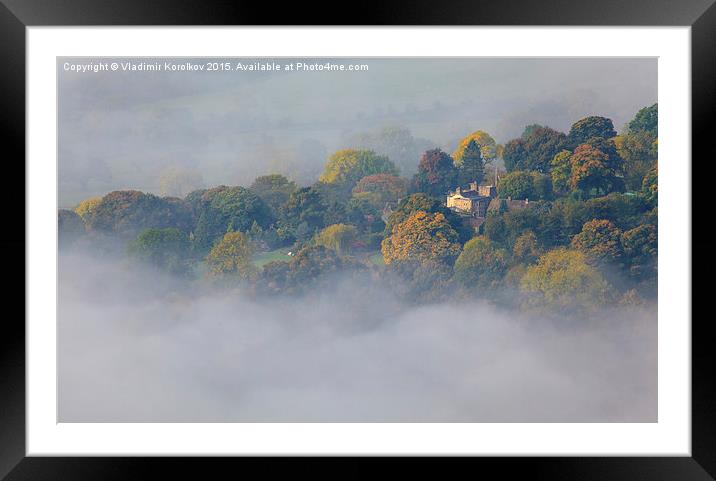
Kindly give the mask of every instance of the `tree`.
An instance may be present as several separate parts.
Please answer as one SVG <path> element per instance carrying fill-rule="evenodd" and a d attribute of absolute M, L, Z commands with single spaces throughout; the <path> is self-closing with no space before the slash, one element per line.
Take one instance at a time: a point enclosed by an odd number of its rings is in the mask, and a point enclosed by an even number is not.
<path fill-rule="evenodd" d="M 325 166 L 323 174 L 320 176 L 319 181 L 326 184 L 335 186 L 339 190 L 342 195 L 349 195 L 354 186 L 364 177 L 375 174 L 379 174 L 383 173 L 388 174 L 397 175 L 398 171 L 396 167 L 387 157 L 377 155 L 374 151 L 366 150 L 344 149 L 336 152 L 330 156 Z"/>
<path fill-rule="evenodd" d="M 592 262 L 599 264 L 610 263 L 616 263 L 620 261 L 623 253 L 621 242 L 622 231 L 611 222 L 603 219 L 595 219 L 585 223 L 580 233 L 574 236 L 571 243 L 572 247 L 586 254 L 588 259 Z"/>
<path fill-rule="evenodd" d="M 422 211 L 429 213 L 441 213 L 452 227 L 458 232 L 461 242 L 465 242 L 471 238 L 474 233 L 471 229 L 466 227 L 459 216 L 449 209 L 439 200 L 422 193 L 416 193 L 401 199 L 396 208 L 388 217 L 385 229 L 388 236 L 395 225 L 402 223 L 415 212 Z"/>
<path fill-rule="evenodd" d="M 423 192 L 433 196 L 440 196 L 445 195 L 448 191 L 456 186 L 458 179 L 458 172 L 451 157 L 440 149 L 429 150 L 424 153 L 420 161 L 418 168 L 418 172 L 413 179 L 413 188 L 415 192 Z"/>
<path fill-rule="evenodd" d="M 497 157 L 497 146 L 495 141 L 486 131 L 478 130 L 468 135 L 461 140 L 457 148 L 453 154 L 453 158 L 456 166 L 460 166 L 462 163 L 465 151 L 471 142 L 475 142 L 480 149 L 481 157 L 484 161 L 485 164 L 490 164 Z"/>
<path fill-rule="evenodd" d="M 353 190 L 353 196 L 359 198 L 365 198 L 376 208 L 381 209 L 389 202 L 396 202 L 405 196 L 407 192 L 407 186 L 405 181 L 399 177 L 389 174 L 374 174 L 363 178 L 359 181 Z"/>
<path fill-rule="evenodd" d="M 657 270 L 658 240 L 658 234 L 656 225 L 644 224 L 624 232 L 621 237 L 621 241 L 623 248 L 626 262 L 628 266 L 630 275 L 636 278 L 643 279 L 656 278 Z"/>
<path fill-rule="evenodd" d="M 564 248 L 557 248 L 541 256 L 536 265 L 529 266 L 525 274 L 520 281 L 520 289 L 523 295 L 523 307 L 530 310 L 549 311 L 564 313 L 587 310 L 592 310 L 602 307 L 610 300 L 612 295 L 611 288 L 602 276 L 598 269 L 588 264 L 585 255 L 581 252 Z"/>
<path fill-rule="evenodd" d="M 592 138 L 597 137 L 609 139 L 617 135 L 611 120 L 607 118 L 596 116 L 589 116 L 578 121 L 573 124 L 567 137 L 567 145 L 573 148 L 579 145 L 585 143 Z"/>
<path fill-rule="evenodd" d="M 462 252 L 457 259 L 454 266 L 454 277 L 458 284 L 466 291 L 485 295 L 492 293 L 500 287 L 507 268 L 507 252 L 503 249 L 498 248 L 486 237 L 480 236 L 472 239 L 466 243 Z"/>
<path fill-rule="evenodd" d="M 527 230 L 516 239 L 513 248 L 513 258 L 517 261 L 528 264 L 532 264 L 538 259 L 541 254 L 536 235 L 532 230 Z"/>
<path fill-rule="evenodd" d="M 656 139 L 658 136 L 658 103 L 656 103 L 651 106 L 640 109 L 632 120 L 627 124 L 627 129 L 629 133 L 643 132 L 648 133 L 652 138 Z"/>
<path fill-rule="evenodd" d="M 333 250 L 340 255 L 344 255 L 350 250 L 351 244 L 355 239 L 357 234 L 356 226 L 343 224 L 334 224 L 325 228 L 316 235 L 315 240 L 316 245 L 320 245 Z"/>
<path fill-rule="evenodd" d="M 252 262 L 253 252 L 252 245 L 247 235 L 240 232 L 237 231 L 233 232 L 227 232 L 220 241 L 211 250 L 205 259 L 211 275 L 228 279 L 232 278 L 246 280 L 253 278 L 257 273 L 257 269 Z"/>
<path fill-rule="evenodd" d="M 297 186 L 295 182 L 291 181 L 283 175 L 277 174 L 258 176 L 251 185 L 249 189 L 257 195 L 275 212 L 287 201 L 290 194 L 297 190 Z"/>
<path fill-rule="evenodd" d="M 194 231 L 194 243 L 200 252 L 204 252 L 210 248 L 217 239 L 221 239 L 227 232 L 237 231 L 248 232 L 255 221 L 263 229 L 269 228 L 273 223 L 275 219 L 269 207 L 260 197 L 250 190 L 243 187 L 236 187 L 221 186 L 189 194 L 186 199 L 192 206 L 197 218 L 197 222 Z"/>
<path fill-rule="evenodd" d="M 563 195 L 569 192 L 571 187 L 571 163 L 570 159 L 572 154 L 569 150 L 562 150 L 554 156 L 551 162 L 551 178 L 554 191 L 559 194 Z"/>
<path fill-rule="evenodd" d="M 524 147 L 526 154 L 525 162 L 519 167 L 524 170 L 531 170 L 543 173 L 549 173 L 551 168 L 551 162 L 555 155 L 561 151 L 567 145 L 567 138 L 565 134 L 545 126 L 536 126 L 524 134 L 523 133 Z"/>
<path fill-rule="evenodd" d="M 114 191 L 109 193 L 87 213 L 85 222 L 89 230 L 109 234 L 114 234 L 123 237 L 133 238 L 144 229 L 174 227 L 188 233 L 191 229 L 193 222 L 192 214 L 187 204 L 178 199 L 163 198 L 133 190 L 127 191 Z"/>
<path fill-rule="evenodd" d="M 87 220 L 91 218 L 94 214 L 96 208 L 102 200 L 102 196 L 98 196 L 83 200 L 75 207 L 74 212 L 78 214 L 83 220 Z"/>
<path fill-rule="evenodd" d="M 85 226 L 81 217 L 74 211 L 64 209 L 60 209 L 58 212 L 58 243 L 59 247 L 69 246 L 82 236 L 85 234 Z"/>
<path fill-rule="evenodd" d="M 199 172 L 185 168 L 173 166 L 168 168 L 162 172 L 159 178 L 159 188 L 161 196 L 183 197 L 189 193 L 202 187 L 203 183 L 203 177 Z"/>
<path fill-rule="evenodd" d="M 458 165 L 458 184 L 466 184 L 472 182 L 482 183 L 485 174 L 484 170 L 485 164 L 482 155 L 480 147 L 474 140 L 471 140 L 462 152 L 461 162 Z"/>
<path fill-rule="evenodd" d="M 534 182 L 534 178 L 529 172 L 521 171 L 513 171 L 500 178 L 499 180 L 497 188 L 499 196 L 502 198 L 527 199 L 536 197 Z"/>
<path fill-rule="evenodd" d="M 450 225 L 443 214 L 439 213 L 432 214 L 421 211 L 417 211 L 401 223 L 394 226 L 391 235 L 383 240 L 381 248 L 385 264 L 390 264 L 394 262 L 408 260 L 415 260 L 419 262 L 431 260 L 435 260 L 450 264 L 459 253 L 461 248 L 458 234 Z"/>
<path fill-rule="evenodd" d="M 658 169 L 656 165 L 646 174 L 643 180 L 641 190 L 641 194 L 647 201 L 651 206 L 656 206 L 658 202 Z"/>
<path fill-rule="evenodd" d="M 282 225 L 295 230 L 300 225 L 305 223 L 307 230 L 307 236 L 312 236 L 314 232 L 325 226 L 325 214 L 327 207 L 318 191 L 311 187 L 305 187 L 297 190 L 291 193 L 286 203 L 279 209 L 279 215 Z"/>
<path fill-rule="evenodd" d="M 613 163 L 608 154 L 588 144 L 582 144 L 577 147 L 570 158 L 571 168 L 571 172 L 570 185 L 572 189 L 579 189 L 587 193 L 593 190 L 598 195 L 603 195 L 616 190 L 620 190 L 623 184 L 622 179 L 618 177 L 617 172 L 612 165 Z"/>
<path fill-rule="evenodd" d="M 190 255 L 190 244 L 187 234 L 175 228 L 151 228 L 143 231 L 130 243 L 128 250 L 131 257 L 154 266 L 168 273 L 175 275 L 185 275 L 189 273 L 191 268 Z"/>
<path fill-rule="evenodd" d="M 525 141 L 521 138 L 508 141 L 505 145 L 502 154 L 506 170 L 509 172 L 516 170 L 520 170 L 526 166 L 528 161 L 528 154 L 525 145 Z"/>
<path fill-rule="evenodd" d="M 626 187 L 630 190 L 636 191 L 640 189 L 644 177 L 654 165 L 656 158 L 652 147 L 655 140 L 649 132 L 645 131 L 634 131 L 615 138 L 618 154 L 624 161 L 624 167 Z"/>

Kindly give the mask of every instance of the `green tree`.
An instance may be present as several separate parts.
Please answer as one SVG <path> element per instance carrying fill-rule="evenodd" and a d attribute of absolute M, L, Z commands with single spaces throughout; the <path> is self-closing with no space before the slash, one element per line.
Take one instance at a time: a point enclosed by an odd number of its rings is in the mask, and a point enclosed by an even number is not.
<path fill-rule="evenodd" d="M 325 228 L 315 236 L 315 241 L 316 245 L 320 245 L 333 250 L 340 255 L 348 254 L 351 244 L 356 238 L 357 234 L 356 226 L 343 224 L 334 224 Z"/>
<path fill-rule="evenodd" d="M 206 252 L 217 240 L 222 238 L 227 232 L 237 231 L 248 232 L 255 221 L 264 230 L 270 227 L 275 220 L 270 208 L 259 196 L 250 190 L 243 187 L 236 187 L 220 186 L 211 189 L 193 192 L 187 196 L 187 201 L 191 204 L 197 218 L 197 222 L 193 232 L 194 236 L 194 244 L 200 253 Z"/>
<path fill-rule="evenodd" d="M 190 244 L 187 234 L 175 228 L 150 228 L 143 231 L 129 245 L 128 250 L 131 257 L 154 266 L 166 272 L 176 275 L 186 275 L 191 271 Z"/>
<path fill-rule="evenodd" d="M 656 103 L 651 106 L 640 109 L 632 120 L 628 123 L 627 127 L 628 131 L 633 133 L 638 132 L 646 132 L 653 138 L 658 138 L 658 103 Z"/>
<path fill-rule="evenodd" d="M 551 162 L 551 178 L 554 190 L 559 194 L 564 195 L 570 191 L 571 173 L 571 163 L 570 159 L 572 154 L 569 150 L 562 150 L 554 156 Z"/>
<path fill-rule="evenodd" d="M 426 151 L 421 158 L 418 168 L 418 172 L 413 179 L 413 190 L 416 192 L 422 192 L 434 196 L 444 196 L 448 191 L 456 186 L 458 179 L 458 169 L 454 166 L 453 159 L 439 148 Z"/>
<path fill-rule="evenodd" d="M 417 161 L 422 153 L 433 145 L 429 140 L 414 137 L 408 129 L 392 126 L 387 126 L 375 132 L 363 133 L 352 137 L 346 144 L 358 148 L 372 150 L 381 155 L 387 156 L 398 168 L 402 175 L 411 176 L 417 171 Z"/>
<path fill-rule="evenodd" d="M 305 187 L 297 190 L 291 193 L 286 203 L 280 208 L 279 213 L 281 224 L 291 229 L 297 229 L 300 225 L 305 224 L 306 228 L 305 234 L 309 237 L 318 230 L 325 226 L 325 218 L 327 207 L 318 191 L 311 187 Z M 303 236 L 295 235 L 301 239 L 304 240 Z"/>
<path fill-rule="evenodd" d="M 641 192 L 643 196 L 651 206 L 656 206 L 658 202 L 658 169 L 656 165 L 646 174 L 644 178 L 642 183 Z"/>
<path fill-rule="evenodd" d="M 523 171 L 512 171 L 499 179 L 497 189 L 498 193 L 501 198 L 527 199 L 531 198 L 534 199 L 536 195 L 534 183 L 534 178 L 529 172 Z"/>
<path fill-rule="evenodd" d="M 493 293 L 500 287 L 508 265 L 508 256 L 506 251 L 497 247 L 486 237 L 480 236 L 472 239 L 466 243 L 462 252 L 457 259 L 454 266 L 454 277 L 457 282 L 465 291 L 486 295 Z"/>
<path fill-rule="evenodd" d="M 565 134 L 545 126 L 536 126 L 523 134 L 524 146 L 526 153 L 526 158 L 520 168 L 524 170 L 531 170 L 546 174 L 550 172 L 551 166 L 551 162 L 555 155 L 565 148 L 567 142 L 567 138 Z"/>
<path fill-rule="evenodd" d="M 528 163 L 528 154 L 525 145 L 525 141 L 521 138 L 508 141 L 505 145 L 502 154 L 506 170 L 510 172 L 523 169 Z"/>
<path fill-rule="evenodd" d="M 279 174 L 271 174 L 257 177 L 249 188 L 252 191 L 257 195 L 275 212 L 287 201 L 291 193 L 298 189 L 297 184 L 284 176 Z"/>
<path fill-rule="evenodd" d="M 571 243 L 572 247 L 586 254 L 589 260 L 598 263 L 616 263 L 620 261 L 623 253 L 621 242 L 622 231 L 611 222 L 603 219 L 596 219 L 588 221 L 584 224 L 580 233 L 574 236 Z"/>
<path fill-rule="evenodd" d="M 450 265 L 460 252 L 461 247 L 458 234 L 450 225 L 443 214 L 439 213 L 432 214 L 422 211 L 417 211 L 401 223 L 393 226 L 391 235 L 383 240 L 381 248 L 385 264 L 390 264 L 397 261 L 410 260 L 422 261 L 437 260 Z"/>
<path fill-rule="evenodd" d="M 628 189 L 634 191 L 638 191 L 641 187 L 643 179 L 648 172 L 655 164 L 656 158 L 652 147 L 655 140 L 647 131 L 635 131 L 616 138 L 617 151 L 624 162 L 625 182 Z"/>
<path fill-rule="evenodd" d="M 578 121 L 573 124 L 567 137 L 567 145 L 572 148 L 576 148 L 579 145 L 585 143 L 590 139 L 595 137 L 609 139 L 617 135 L 611 120 L 607 118 L 596 116 L 589 116 Z"/>
<path fill-rule="evenodd" d="M 480 146 L 472 139 L 462 151 L 461 161 L 458 165 L 458 184 L 467 184 L 474 181 L 480 183 L 483 181 L 485 173 L 485 164 L 482 155 Z"/>
<path fill-rule="evenodd" d="M 582 252 L 563 248 L 557 248 L 542 255 L 536 264 L 528 267 L 520 282 L 520 287 L 523 297 L 522 306 L 528 310 L 551 311 L 562 313 L 597 309 L 603 306 L 612 299 L 612 290 L 597 268 L 590 265 Z"/>
<path fill-rule="evenodd" d="M 497 145 L 494 139 L 486 132 L 481 130 L 478 130 L 468 135 L 461 140 L 457 148 L 453 154 L 455 165 L 459 167 L 462 163 L 465 152 L 470 143 L 474 141 L 480 149 L 481 157 L 485 164 L 489 164 L 493 162 L 497 155 Z"/>
<path fill-rule="evenodd" d="M 192 213 L 186 203 L 178 199 L 168 198 L 163 198 L 133 190 L 127 191 L 116 191 L 108 193 L 86 216 L 85 222 L 89 230 L 107 234 L 112 234 L 127 238 L 134 238 L 141 231 L 148 228 L 157 228 L 174 227 L 188 233 L 191 229 L 193 222 Z"/>
<path fill-rule="evenodd" d="M 227 232 L 220 241 L 211 250 L 205 259 L 211 275 L 227 279 L 232 279 L 248 280 L 254 278 L 258 271 L 252 261 L 254 251 L 248 236 L 239 231 L 234 232 Z"/>

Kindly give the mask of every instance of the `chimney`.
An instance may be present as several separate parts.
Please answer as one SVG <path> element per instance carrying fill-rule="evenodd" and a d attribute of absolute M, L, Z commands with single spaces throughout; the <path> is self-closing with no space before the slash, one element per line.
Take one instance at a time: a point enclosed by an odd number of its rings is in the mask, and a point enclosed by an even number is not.
<path fill-rule="evenodd" d="M 477 192 L 478 190 L 478 183 L 475 181 L 470 183 L 470 189 Z"/>
<path fill-rule="evenodd" d="M 527 197 L 525 200 L 525 205 L 528 205 L 529 204 L 529 200 Z"/>
<path fill-rule="evenodd" d="M 461 190 L 460 186 L 458 186 L 455 191 L 455 193 L 459 195 L 461 194 Z"/>

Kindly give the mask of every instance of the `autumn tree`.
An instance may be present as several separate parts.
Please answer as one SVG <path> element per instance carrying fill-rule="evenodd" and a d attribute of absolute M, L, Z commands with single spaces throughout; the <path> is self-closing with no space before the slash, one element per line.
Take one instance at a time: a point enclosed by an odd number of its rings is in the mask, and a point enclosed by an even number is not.
<path fill-rule="evenodd" d="M 360 179 L 370 175 L 383 173 L 397 175 L 399 169 L 385 156 L 381 156 L 370 150 L 343 149 L 336 152 L 329 157 L 319 181 L 330 186 L 334 186 L 339 190 L 341 195 L 349 196 L 353 188 Z"/>
<path fill-rule="evenodd" d="M 573 237 L 571 244 L 573 248 L 585 253 L 590 261 L 601 264 L 606 263 L 616 263 L 620 261 L 623 253 L 621 241 L 622 231 L 611 222 L 603 219 L 595 219 L 587 222 L 583 225 L 581 232 Z"/>
<path fill-rule="evenodd" d="M 513 260 L 527 264 L 532 264 L 538 259 L 541 254 L 541 250 L 539 247 L 537 238 L 535 234 L 532 230 L 527 230 L 516 239 L 513 248 Z"/>
<path fill-rule="evenodd" d="M 320 245 L 333 250 L 340 255 L 343 255 L 349 252 L 352 242 L 356 239 L 357 233 L 356 227 L 352 225 L 340 224 L 333 224 L 320 231 L 315 237 L 315 244 Z"/>
<path fill-rule="evenodd" d="M 130 256 L 138 260 L 154 266 L 168 273 L 176 275 L 186 275 L 191 271 L 190 244 L 187 234 L 175 228 L 151 228 L 143 231 L 129 244 L 128 251 Z"/>
<path fill-rule="evenodd" d="M 381 155 L 387 156 L 396 166 L 403 176 L 411 176 L 417 171 L 417 163 L 422 152 L 431 147 L 432 143 L 425 139 L 414 137 L 408 129 L 392 126 L 388 126 L 374 132 L 361 133 L 348 139 L 346 144 L 356 148 L 372 150 Z"/>
<path fill-rule="evenodd" d="M 297 184 L 284 176 L 279 174 L 271 174 L 258 177 L 254 180 L 249 189 L 257 195 L 275 212 L 287 201 L 291 193 L 297 190 Z"/>
<path fill-rule="evenodd" d="M 466 243 L 454 266 L 454 277 L 457 282 L 465 291 L 486 295 L 493 292 L 499 288 L 508 266 L 508 255 L 505 250 L 497 247 L 483 235 L 472 239 Z"/>
<path fill-rule="evenodd" d="M 472 230 L 464 226 L 460 217 L 449 209 L 439 200 L 422 193 L 416 193 L 403 198 L 400 201 L 393 212 L 389 215 L 386 225 L 386 232 L 389 236 L 394 226 L 403 222 L 413 214 L 419 211 L 423 211 L 429 213 L 441 213 L 452 227 L 458 232 L 461 242 L 465 242 L 471 238 L 473 234 Z"/>
<path fill-rule="evenodd" d="M 586 256 L 582 252 L 561 247 L 548 252 L 541 256 L 535 265 L 529 266 L 520 283 L 520 289 L 523 296 L 522 306 L 528 310 L 551 311 L 562 313 L 598 309 L 606 304 L 612 298 L 612 290 L 597 268 L 588 264 Z"/>
<path fill-rule="evenodd" d="M 384 261 L 387 265 L 397 261 L 412 260 L 423 261 L 436 260 L 450 264 L 460 252 L 461 247 L 458 234 L 450 225 L 442 213 L 433 214 L 422 211 L 417 211 L 401 223 L 394 226 L 391 235 L 384 239 L 381 246 Z"/>
<path fill-rule="evenodd" d="M 623 182 L 614 166 L 609 154 L 588 144 L 582 144 L 577 147 L 570 158 L 571 170 L 570 185 L 572 189 L 579 189 L 587 193 L 594 191 L 598 195 L 603 195 L 610 192 L 621 189 Z"/>
<path fill-rule="evenodd" d="M 655 140 L 647 131 L 634 131 L 615 138 L 618 153 L 624 161 L 625 182 L 628 189 L 634 191 L 639 190 L 644 177 L 655 164 L 656 159 L 653 145 Z"/>
<path fill-rule="evenodd" d="M 468 135 L 461 140 L 457 148 L 453 154 L 453 158 L 456 166 L 462 165 L 464 153 L 473 140 L 477 145 L 481 153 L 481 157 L 485 164 L 491 164 L 497 156 L 497 145 L 494 139 L 486 132 L 481 130 L 478 130 Z"/>
<path fill-rule="evenodd" d="M 227 232 L 223 237 L 211 250 L 205 259 L 211 275 L 227 279 L 233 279 L 247 280 L 253 278 L 257 273 L 257 269 L 252 262 L 253 250 L 252 245 L 247 235 L 238 231 L 233 232 Z"/>
<path fill-rule="evenodd" d="M 567 143 L 572 149 L 579 145 L 585 143 L 590 139 L 595 137 L 609 139 L 617 135 L 611 120 L 607 118 L 596 116 L 590 116 L 575 122 L 571 127 L 567 139 Z"/>
<path fill-rule="evenodd" d="M 93 215 L 97 206 L 98 206 L 103 197 L 99 196 L 86 199 L 82 201 L 74 208 L 74 212 L 78 214 L 83 220 L 89 220 Z"/>
<path fill-rule="evenodd" d="M 423 192 L 433 196 L 442 196 L 455 187 L 458 180 L 458 170 L 454 165 L 453 160 L 448 154 L 437 148 L 438 149 L 428 150 L 423 154 L 418 167 L 418 172 L 413 179 L 413 190 L 416 192 Z"/>
<path fill-rule="evenodd" d="M 485 163 L 483 159 L 481 149 L 475 140 L 471 140 L 468 144 L 462 151 L 461 161 L 458 165 L 458 184 L 467 184 L 471 182 L 475 182 L 482 183 L 485 175 Z"/>

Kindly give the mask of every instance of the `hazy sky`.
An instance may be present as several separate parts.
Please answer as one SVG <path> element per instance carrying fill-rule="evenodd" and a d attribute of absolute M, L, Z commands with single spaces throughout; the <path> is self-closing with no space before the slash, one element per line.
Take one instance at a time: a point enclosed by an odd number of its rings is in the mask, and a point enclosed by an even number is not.
<path fill-rule="evenodd" d="M 320 59 L 337 64 L 367 64 L 368 71 L 273 71 L 122 71 L 78 72 L 64 67 L 114 61 L 120 64 L 128 59 L 59 58 L 59 206 L 70 207 L 83 198 L 123 187 L 156 192 L 160 173 L 171 165 L 199 171 L 207 185 L 226 184 L 248 185 L 260 173 L 282 172 L 307 185 L 315 179 L 329 153 L 346 145 L 352 136 L 390 126 L 409 128 L 413 135 L 451 151 L 462 136 L 477 129 L 487 130 L 501 143 L 519 135 L 526 124 L 539 123 L 564 131 L 577 119 L 592 114 L 610 117 L 618 130 L 641 108 L 657 101 L 657 60 L 629 58 L 555 59 L 516 58 Z M 259 59 L 171 59 L 175 64 L 213 61 L 250 64 Z M 261 59 L 283 65 L 293 62 L 313 63 L 316 59 Z M 166 59 L 144 59 L 131 61 L 163 64 Z"/>

